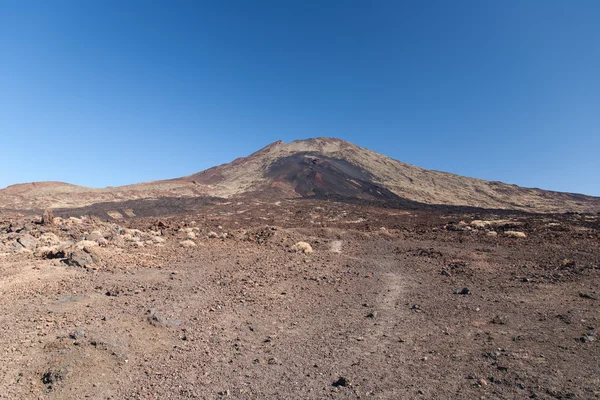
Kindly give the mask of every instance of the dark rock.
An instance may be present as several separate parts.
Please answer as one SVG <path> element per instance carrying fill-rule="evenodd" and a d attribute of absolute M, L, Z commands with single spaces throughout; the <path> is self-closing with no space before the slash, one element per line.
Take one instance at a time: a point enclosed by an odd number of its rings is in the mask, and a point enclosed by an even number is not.
<path fill-rule="evenodd" d="M 461 290 L 454 290 L 454 294 L 465 295 L 470 295 L 473 293 L 466 287 Z"/>
<path fill-rule="evenodd" d="M 120 295 L 121 292 L 119 288 L 114 287 L 110 289 L 105 293 L 108 296 L 112 297 L 116 297 Z"/>
<path fill-rule="evenodd" d="M 9 233 L 17 233 L 21 232 L 24 228 L 24 225 L 20 224 L 11 224 L 9 228 Z"/>
<path fill-rule="evenodd" d="M 95 263 L 92 256 L 88 253 L 82 250 L 74 250 L 69 256 L 67 260 L 67 264 L 72 266 L 83 267 L 87 267 L 92 265 Z"/>
<path fill-rule="evenodd" d="M 349 382 L 347 378 L 342 376 L 343 377 L 339 377 L 335 382 L 333 382 L 332 386 L 336 387 L 340 387 L 340 386 L 344 387 L 349 386 Z"/>
<path fill-rule="evenodd" d="M 65 371 L 58 369 L 52 370 L 54 369 L 48 369 L 42 376 L 42 383 L 46 385 L 51 385 L 63 380 L 64 380 L 65 376 Z"/>
<path fill-rule="evenodd" d="M 367 316 L 367 318 L 375 319 L 377 316 L 377 312 L 376 311 L 369 313 Z"/>
<path fill-rule="evenodd" d="M 580 293 L 579 296 L 583 298 L 595 300 L 597 300 L 599 299 L 598 295 L 595 294 L 595 292 L 593 293 Z"/>
<path fill-rule="evenodd" d="M 66 257 L 64 250 L 60 249 L 56 247 L 52 247 L 54 248 L 48 248 L 43 251 L 38 255 L 43 259 L 62 259 Z"/>
<path fill-rule="evenodd" d="M 591 334 L 585 334 L 587 335 L 584 335 L 579 339 L 582 343 L 586 343 L 595 341 L 596 339 L 595 335 Z"/>
<path fill-rule="evenodd" d="M 161 221 L 157 221 L 155 224 L 156 227 L 162 229 L 169 228 L 169 224 L 164 221 L 160 220 Z"/>

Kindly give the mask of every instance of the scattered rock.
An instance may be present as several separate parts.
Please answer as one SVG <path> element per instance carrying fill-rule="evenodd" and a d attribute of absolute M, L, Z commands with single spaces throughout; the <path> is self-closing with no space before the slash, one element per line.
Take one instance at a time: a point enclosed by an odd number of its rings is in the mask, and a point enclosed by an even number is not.
<path fill-rule="evenodd" d="M 375 319 L 377 316 L 377 311 L 374 311 L 370 313 L 367 316 L 367 318 Z"/>
<path fill-rule="evenodd" d="M 55 217 L 54 216 L 53 210 L 49 209 L 45 209 L 43 212 L 42 219 L 41 221 L 42 225 L 53 225 Z"/>
<path fill-rule="evenodd" d="M 466 287 L 461 290 L 460 291 L 456 289 L 454 290 L 454 294 L 463 295 L 470 295 L 473 293 Z"/>
<path fill-rule="evenodd" d="M 312 247 L 309 243 L 301 241 L 297 243 L 291 247 L 291 251 L 296 252 L 301 252 L 305 254 L 309 254 L 313 253 L 313 251 Z"/>
<path fill-rule="evenodd" d="M 336 381 L 333 382 L 332 386 L 337 387 L 344 387 L 349 386 L 349 380 L 345 377 L 341 376 L 343 377 L 339 377 Z"/>
<path fill-rule="evenodd" d="M 505 230 L 504 235 L 510 238 L 526 238 L 527 236 L 524 232 L 516 231 L 506 231 Z"/>
<path fill-rule="evenodd" d="M 584 343 L 594 342 L 596 340 L 596 336 L 592 334 L 585 334 L 587 335 L 583 335 L 579 340 Z"/>
<path fill-rule="evenodd" d="M 48 246 L 48 247 L 60 245 L 61 241 L 57 235 L 51 232 L 47 232 L 47 233 L 42 234 L 39 239 L 39 244 L 42 246 Z"/>
<path fill-rule="evenodd" d="M 470 223 L 471 226 L 479 229 L 483 229 L 487 228 L 491 225 L 490 221 L 474 220 Z"/>
<path fill-rule="evenodd" d="M 160 325 L 164 323 L 164 321 L 162 317 L 158 314 L 157 310 L 153 309 L 149 310 L 148 311 L 148 321 L 153 325 Z"/>
<path fill-rule="evenodd" d="M 32 236 L 26 233 L 22 235 L 17 239 L 17 240 L 19 244 L 20 244 L 25 248 L 31 250 L 35 249 L 36 248 L 38 244 L 38 240 L 36 239 Z"/>
<path fill-rule="evenodd" d="M 335 240 L 330 243 L 330 251 L 334 253 L 341 253 L 342 247 L 342 241 L 340 240 Z"/>
<path fill-rule="evenodd" d="M 65 252 L 61 247 L 55 246 L 47 247 L 49 246 L 43 246 L 45 247 L 40 247 L 36 250 L 35 255 L 40 258 L 45 259 L 61 259 L 66 257 Z"/>
<path fill-rule="evenodd" d="M 67 264 L 73 266 L 81 267 L 85 268 L 95 264 L 92 256 L 88 253 L 84 251 L 79 249 L 74 251 L 70 253 L 67 260 Z"/>
<path fill-rule="evenodd" d="M 507 323 L 508 319 L 508 317 L 506 316 L 495 316 L 492 320 L 491 322 L 494 324 L 503 325 Z"/>
<path fill-rule="evenodd" d="M 595 293 L 585 293 L 583 292 L 579 294 L 580 297 L 588 299 L 597 300 L 599 299 L 598 295 L 594 292 Z"/>
<path fill-rule="evenodd" d="M 121 294 L 121 290 L 119 288 L 115 287 L 112 288 L 106 291 L 106 296 L 113 297 L 117 297 Z"/>
<path fill-rule="evenodd" d="M 181 241 L 180 244 L 183 247 L 190 248 L 195 247 L 197 246 L 195 242 L 191 240 L 188 239 L 188 240 Z"/>
<path fill-rule="evenodd" d="M 219 236 L 216 232 L 212 231 L 210 232 L 209 232 L 207 236 L 209 237 L 207 238 L 218 238 Z"/>
<path fill-rule="evenodd" d="M 42 376 L 41 380 L 43 384 L 48 385 L 50 390 L 52 385 L 60 381 L 64 380 L 66 373 L 64 370 L 60 369 L 48 369 Z"/>
<path fill-rule="evenodd" d="M 75 247 L 80 250 L 87 250 L 91 248 L 99 246 L 99 245 L 97 242 L 89 240 L 83 240 L 76 243 Z"/>
<path fill-rule="evenodd" d="M 79 329 L 69 333 L 69 338 L 74 339 L 72 340 L 77 340 L 82 338 L 85 337 L 86 333 L 85 330 L 81 329 Z"/>
<path fill-rule="evenodd" d="M 107 242 L 104 236 L 101 232 L 97 231 L 94 231 L 85 237 L 86 241 L 91 241 L 96 243 L 100 245 L 105 245 Z"/>

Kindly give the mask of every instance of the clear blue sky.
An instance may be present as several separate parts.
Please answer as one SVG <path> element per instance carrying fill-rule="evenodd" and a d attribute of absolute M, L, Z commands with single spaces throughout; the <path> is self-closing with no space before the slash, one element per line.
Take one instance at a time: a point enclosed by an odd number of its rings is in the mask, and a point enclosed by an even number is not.
<path fill-rule="evenodd" d="M 96 187 L 183 176 L 248 154 L 273 141 L 325 136 L 342 138 L 408 163 L 469 176 L 541 188 L 600 195 L 600 0 L 420 1 L 159 1 L 101 0 L 45 1 L 3 0 L 0 11 L 0 187 L 25 181 L 57 180 Z"/>

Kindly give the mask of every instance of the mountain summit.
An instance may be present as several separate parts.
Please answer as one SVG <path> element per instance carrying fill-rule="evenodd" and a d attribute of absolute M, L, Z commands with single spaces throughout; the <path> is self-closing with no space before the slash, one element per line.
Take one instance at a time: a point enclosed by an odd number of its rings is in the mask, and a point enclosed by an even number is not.
<path fill-rule="evenodd" d="M 545 212 L 572 210 L 600 209 L 600 198 L 581 195 L 526 188 L 513 185 L 465 177 L 449 173 L 429 170 L 404 163 L 340 139 L 318 138 L 287 142 L 277 141 L 246 157 L 190 176 L 182 179 L 204 185 L 210 186 L 214 195 L 229 197 L 248 192 L 257 192 L 277 188 L 289 196 L 337 196 L 347 198 L 382 200 L 405 199 L 427 204 L 454 205 Z"/>
<path fill-rule="evenodd" d="M 246 157 L 185 177 L 163 181 L 156 181 L 114 188 L 92 189 L 58 183 L 30 184 L 10 187 L 0 191 L 0 207 L 15 209 L 37 209 L 47 207 L 77 207 L 102 202 L 179 197 L 210 196 L 228 198 L 250 195 L 268 194 L 269 198 L 315 197 L 319 198 L 352 199 L 387 202 L 394 204 L 409 201 L 427 204 L 466 206 L 495 209 L 510 209 L 534 212 L 600 211 L 600 198 L 582 195 L 541 190 L 465 177 L 449 173 L 429 170 L 401 162 L 343 140 L 323 137 L 289 142 L 277 141 Z"/>

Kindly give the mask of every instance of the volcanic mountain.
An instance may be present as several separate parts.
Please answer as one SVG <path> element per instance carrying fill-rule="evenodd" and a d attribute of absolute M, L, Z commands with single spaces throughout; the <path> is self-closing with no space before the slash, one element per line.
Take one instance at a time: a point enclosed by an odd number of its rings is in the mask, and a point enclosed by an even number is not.
<path fill-rule="evenodd" d="M 0 191 L 0 208 L 16 210 L 83 207 L 97 203 L 122 202 L 144 199 L 163 199 L 208 197 L 231 198 L 267 196 L 271 200 L 308 197 L 342 200 L 358 200 L 383 203 L 394 206 L 426 204 L 431 205 L 464 206 L 492 209 L 511 209 L 531 212 L 600 211 L 600 198 L 577 194 L 555 192 L 465 177 L 449 173 L 429 170 L 407 164 L 339 139 L 317 138 L 286 143 L 277 141 L 248 156 L 186 177 L 104 189 L 94 189 L 57 182 L 43 182 L 14 185 Z"/>

